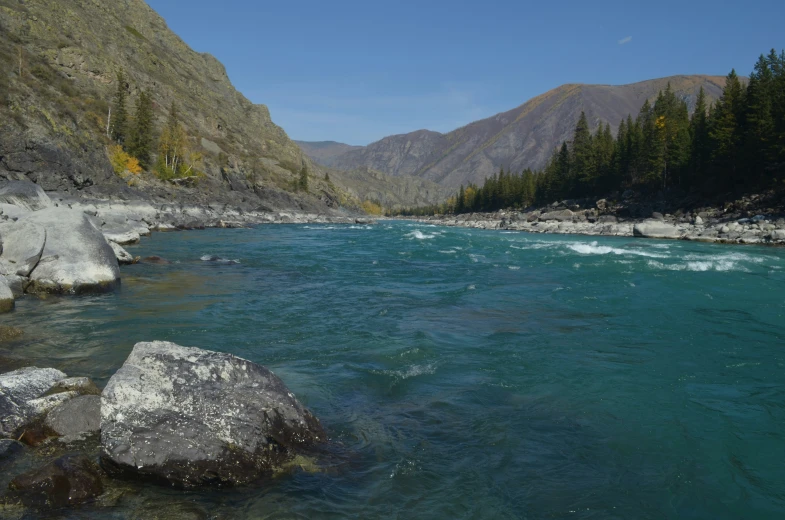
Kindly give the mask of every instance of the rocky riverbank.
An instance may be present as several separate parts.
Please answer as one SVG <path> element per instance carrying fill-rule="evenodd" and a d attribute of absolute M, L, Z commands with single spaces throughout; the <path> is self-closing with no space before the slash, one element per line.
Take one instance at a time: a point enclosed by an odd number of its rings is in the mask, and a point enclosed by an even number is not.
<path fill-rule="evenodd" d="M 691 211 L 675 211 L 671 214 L 654 211 L 638 211 L 633 215 L 624 208 L 611 206 L 606 200 L 597 201 L 594 207 L 568 202 L 556 203 L 547 207 L 526 211 L 500 211 L 492 213 L 473 213 L 454 215 L 441 215 L 415 219 L 424 223 L 481 229 L 494 229 L 542 233 L 573 234 L 595 236 L 610 236 L 689 240 L 712 243 L 785 245 L 785 213 L 780 209 L 768 207 L 750 199 L 724 208 L 702 208 Z M 744 210 L 738 207 L 746 204 Z"/>

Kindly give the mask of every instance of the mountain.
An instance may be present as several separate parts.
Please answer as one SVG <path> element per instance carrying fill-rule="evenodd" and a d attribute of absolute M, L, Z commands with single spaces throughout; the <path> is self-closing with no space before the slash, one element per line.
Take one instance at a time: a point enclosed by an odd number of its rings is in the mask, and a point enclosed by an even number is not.
<path fill-rule="evenodd" d="M 350 145 L 333 141 L 310 142 L 304 141 L 294 141 L 303 151 L 307 155 L 319 163 L 323 164 L 338 156 L 350 151 L 362 148 L 363 147 Z"/>
<path fill-rule="evenodd" d="M 669 83 L 677 95 L 687 99 L 691 109 L 702 86 L 711 101 L 720 96 L 725 82 L 725 77 L 694 75 L 669 77 L 620 86 L 571 84 L 559 87 L 537 97 L 514 109 L 470 124 L 446 134 L 423 130 L 407 134 L 390 136 L 364 147 L 346 150 L 342 153 L 318 156 L 303 148 L 314 160 L 331 167 L 344 170 L 366 168 L 396 176 L 403 175 L 419 177 L 436 183 L 451 190 L 470 183 L 479 184 L 502 167 L 519 171 L 526 168 L 542 169 L 559 143 L 571 138 L 581 111 L 585 111 L 593 129 L 601 123 L 610 123 L 614 133 L 623 117 L 638 112 L 646 100 L 653 100 Z"/>
<path fill-rule="evenodd" d="M 271 118 L 267 106 L 253 104 L 234 88 L 223 65 L 210 54 L 196 52 L 168 28 L 165 21 L 142 0 L 93 1 L 73 0 L 0 1 L 0 181 L 28 178 L 48 190 L 92 197 L 152 198 L 185 202 L 223 202 L 255 207 L 284 208 L 322 211 L 352 200 L 339 186 L 323 182 L 320 170 Z M 195 187 L 180 187 L 158 180 L 150 173 L 134 178 L 115 174 L 108 157 L 107 120 L 120 69 L 125 71 L 129 113 L 143 89 L 152 95 L 155 127 L 160 132 L 174 102 L 186 131 L 190 148 L 203 156 L 200 167 L 205 175 Z M 308 167 L 312 173 L 309 194 L 292 192 L 302 166 Z"/>
<path fill-rule="evenodd" d="M 364 167 L 356 169 L 349 171 L 329 169 L 330 179 L 336 182 L 357 199 L 364 201 L 375 201 L 381 204 L 384 208 L 396 210 L 406 208 L 427 206 L 441 203 L 453 194 L 444 187 L 422 178 L 410 176 L 392 176 Z"/>

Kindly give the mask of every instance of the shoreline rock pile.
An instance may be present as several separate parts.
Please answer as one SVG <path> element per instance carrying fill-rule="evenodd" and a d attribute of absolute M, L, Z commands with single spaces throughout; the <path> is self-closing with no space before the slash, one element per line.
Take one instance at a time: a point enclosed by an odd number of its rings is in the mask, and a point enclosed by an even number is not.
<path fill-rule="evenodd" d="M 327 439 L 321 425 L 276 375 L 261 365 L 228 354 L 181 346 L 166 342 L 137 343 L 122 367 L 114 374 L 102 392 L 86 377 L 70 377 L 57 369 L 28 367 L 0 375 L 0 468 L 19 457 L 45 458 L 54 443 L 72 443 L 86 438 L 99 439 L 98 452 L 70 453 L 12 478 L 3 503 L 38 508 L 72 506 L 95 500 L 114 478 L 156 482 L 180 488 L 237 486 L 262 481 L 305 453 L 310 453 Z"/>

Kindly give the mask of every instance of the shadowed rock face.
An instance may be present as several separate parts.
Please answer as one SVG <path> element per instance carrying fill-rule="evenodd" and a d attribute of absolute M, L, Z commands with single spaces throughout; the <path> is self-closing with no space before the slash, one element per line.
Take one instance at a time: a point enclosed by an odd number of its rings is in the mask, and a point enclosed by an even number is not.
<path fill-rule="evenodd" d="M 102 462 L 110 473 L 147 478 L 185 487 L 204 485 L 230 485 L 246 483 L 257 479 L 294 456 L 297 452 L 325 439 L 325 435 L 317 419 L 301 405 L 278 377 L 264 367 L 228 354 L 183 347 L 167 342 L 138 343 L 121 369 L 111 378 L 102 395 L 101 418 Z"/>
<path fill-rule="evenodd" d="M 15 181 L 9 183 L 0 189 L 0 203 L 10 204 L 32 211 L 50 207 L 53 203 L 41 187 L 34 183 L 27 181 Z"/>
<path fill-rule="evenodd" d="M 717 99 L 724 85 L 724 78 L 698 75 L 663 78 L 623 86 L 570 84 L 561 86 L 535 98 L 514 109 L 470 124 L 446 134 L 421 130 L 407 134 L 390 136 L 362 148 L 323 145 L 316 151 L 307 143 L 299 144 L 313 159 L 327 166 L 347 170 L 366 167 L 389 175 L 406 175 L 424 178 L 452 190 L 472 182 L 479 185 L 502 167 L 518 171 L 528 168 L 537 169 L 544 167 L 553 152 L 563 141 L 571 139 L 581 111 L 585 112 L 593 130 L 601 123 L 609 123 L 615 133 L 620 121 L 629 114 L 636 115 L 647 99 L 652 100 L 670 83 L 677 95 L 685 97 L 692 109 L 699 89 L 703 86 L 709 99 Z"/>

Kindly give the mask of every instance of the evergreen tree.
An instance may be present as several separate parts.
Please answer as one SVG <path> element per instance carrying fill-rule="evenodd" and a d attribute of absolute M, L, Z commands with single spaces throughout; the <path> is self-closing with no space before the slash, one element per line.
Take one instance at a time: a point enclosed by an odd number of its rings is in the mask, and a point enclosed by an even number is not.
<path fill-rule="evenodd" d="M 723 93 L 712 112 L 709 131 L 712 151 L 712 167 L 714 171 L 713 182 L 715 191 L 733 189 L 739 180 L 740 162 L 740 145 L 742 141 L 742 131 L 740 117 L 743 110 L 742 86 L 734 69 L 727 77 Z"/>
<path fill-rule="evenodd" d="M 126 104 L 128 83 L 124 71 L 121 69 L 117 74 L 117 88 L 113 99 L 112 108 L 112 114 L 110 123 L 111 129 L 110 134 L 112 139 L 120 145 L 124 145 L 127 137 L 127 131 L 128 117 Z"/>
<path fill-rule="evenodd" d="M 303 165 L 300 171 L 298 182 L 298 189 L 307 193 L 309 184 L 308 173 L 307 165 Z"/>
<path fill-rule="evenodd" d="M 689 177 L 688 184 L 694 186 L 700 186 L 706 179 L 710 153 L 709 143 L 708 122 L 707 116 L 708 108 L 704 89 L 701 87 L 697 98 L 695 110 L 690 121 L 690 138 L 691 136 Z"/>
<path fill-rule="evenodd" d="M 456 213 L 463 213 L 466 208 L 466 199 L 465 190 L 463 184 L 461 184 L 459 192 L 456 201 Z"/>
<path fill-rule="evenodd" d="M 153 116 L 153 104 L 151 95 L 145 90 L 141 91 L 136 103 L 134 119 L 129 135 L 127 148 L 130 155 L 137 158 L 140 164 L 144 168 L 149 168 L 152 150 L 154 125 Z"/>
<path fill-rule="evenodd" d="M 579 194 L 572 190 L 568 195 L 582 195 L 592 190 L 595 179 L 595 171 L 592 144 L 592 138 L 585 113 L 582 111 L 575 129 L 572 145 L 571 170 L 576 182 Z"/>

